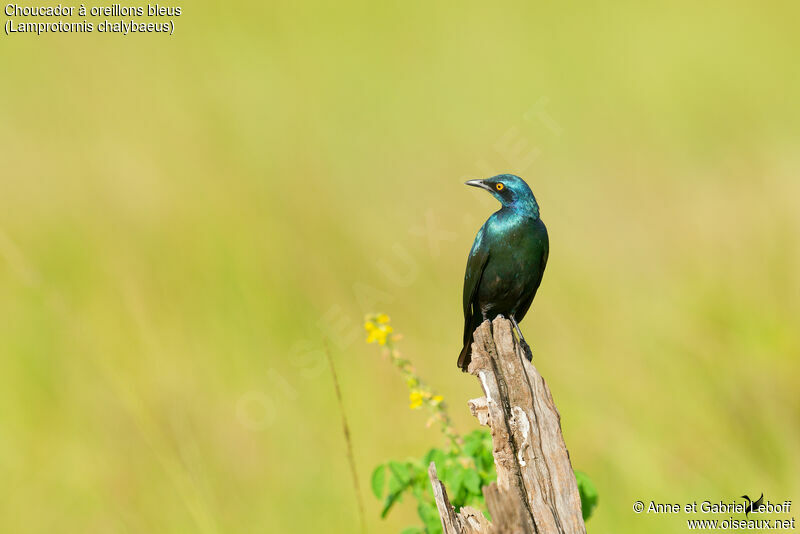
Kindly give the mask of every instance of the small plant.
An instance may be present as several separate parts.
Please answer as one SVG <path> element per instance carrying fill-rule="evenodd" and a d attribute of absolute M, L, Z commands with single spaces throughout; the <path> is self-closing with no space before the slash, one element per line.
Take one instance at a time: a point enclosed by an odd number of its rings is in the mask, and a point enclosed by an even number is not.
<path fill-rule="evenodd" d="M 409 389 L 409 408 L 413 410 L 421 409 L 424 405 L 431 414 L 427 422 L 428 427 L 434 424 L 438 424 L 442 432 L 449 442 L 450 447 L 457 449 L 461 447 L 462 441 L 452 424 L 442 396 L 435 394 L 431 388 L 422 380 L 409 360 L 404 359 L 394 343 L 402 338 L 399 334 L 393 333 L 393 329 L 390 325 L 390 318 L 385 314 L 379 314 L 366 316 L 364 328 L 368 332 L 366 343 L 377 343 L 384 348 L 384 354 L 388 356 L 392 364 L 399 370 Z"/>
<path fill-rule="evenodd" d="M 394 504 L 400 500 L 405 493 L 410 493 L 417 499 L 417 512 L 424 526 L 404 529 L 403 534 L 442 533 L 440 519 L 432 492 L 428 474 L 428 467 L 431 461 L 436 464 L 439 476 L 447 486 L 451 502 L 458 509 L 466 504 L 482 510 L 485 506 L 481 488 L 496 479 L 493 462 L 491 438 L 486 431 L 476 430 L 465 436 L 463 448 L 459 451 L 453 450 L 431 449 L 420 459 L 411 459 L 404 461 L 390 461 L 377 467 L 372 474 L 372 490 L 376 497 L 385 501 L 380 515 L 384 518 Z"/>
<path fill-rule="evenodd" d="M 582 514 L 584 521 L 589 519 L 597 505 L 599 495 L 595 486 L 587 474 L 579 470 L 575 470 L 574 473 L 575 474 L 581 501 L 582 509 Z"/>
<path fill-rule="evenodd" d="M 364 327 L 367 333 L 367 343 L 376 343 L 382 347 L 382 352 L 401 373 L 409 390 L 409 408 L 413 410 L 425 409 L 430 413 L 426 426 L 438 425 L 445 439 L 445 447 L 431 449 L 421 458 L 402 461 L 391 461 L 378 465 L 372 473 L 371 484 L 373 494 L 384 501 L 380 517 L 385 517 L 394 505 L 408 492 L 417 500 L 417 512 L 424 526 L 407 528 L 400 534 L 441 534 L 442 528 L 427 472 L 430 461 L 435 463 L 439 477 L 446 485 L 451 503 L 457 509 L 468 505 L 483 511 L 487 518 L 491 519 L 486 511 L 482 488 L 496 479 L 492 450 L 492 443 L 490 433 L 483 429 L 476 430 L 462 437 L 453 427 L 444 399 L 423 381 L 410 361 L 403 357 L 396 344 L 401 338 L 390 325 L 390 318 L 385 314 L 366 315 Z M 597 503 L 598 497 L 595 487 L 585 473 L 576 471 L 584 519 L 588 519 Z"/>

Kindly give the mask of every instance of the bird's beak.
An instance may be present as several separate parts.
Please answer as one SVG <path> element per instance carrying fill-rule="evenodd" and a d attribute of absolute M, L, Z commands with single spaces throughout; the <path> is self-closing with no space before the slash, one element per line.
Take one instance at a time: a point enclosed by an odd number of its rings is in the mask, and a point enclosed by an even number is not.
<path fill-rule="evenodd" d="M 482 180 L 471 180 L 464 183 L 467 185 L 482 188 L 491 191 L 491 188 Z"/>

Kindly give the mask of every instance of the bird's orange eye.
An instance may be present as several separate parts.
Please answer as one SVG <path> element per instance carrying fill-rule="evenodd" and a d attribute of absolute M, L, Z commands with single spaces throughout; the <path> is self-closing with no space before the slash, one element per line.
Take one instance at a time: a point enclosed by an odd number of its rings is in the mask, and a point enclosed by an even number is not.
<path fill-rule="evenodd" d="M 495 187 L 497 191 L 502 191 L 504 188 L 504 184 L 502 183 L 497 183 Z"/>

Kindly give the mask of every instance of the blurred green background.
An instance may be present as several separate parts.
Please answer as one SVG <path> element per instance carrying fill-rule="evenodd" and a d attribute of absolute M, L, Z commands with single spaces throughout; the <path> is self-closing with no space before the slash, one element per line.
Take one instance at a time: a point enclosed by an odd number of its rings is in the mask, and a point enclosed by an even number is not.
<path fill-rule="evenodd" d="M 356 532 L 358 521 L 333 386 L 321 348 L 327 336 L 338 364 L 371 533 L 392 533 L 417 522 L 413 503 L 405 502 L 384 522 L 368 489 L 369 472 L 379 461 L 420 455 L 442 440 L 408 404 L 406 387 L 361 332 L 364 312 L 386 311 L 403 337 L 401 348 L 447 401 L 462 433 L 476 427 L 465 402 L 481 393 L 476 380 L 456 369 L 462 327 L 461 290 L 466 256 L 477 229 L 497 204 L 486 194 L 461 185 L 464 180 L 509 171 L 525 177 L 538 197 L 551 239 L 550 262 L 534 306 L 522 327 L 556 399 L 573 464 L 593 476 L 601 501 L 588 525 L 590 532 L 683 532 L 686 516 L 635 515 L 633 500 L 680 503 L 764 495 L 772 501 L 800 498 L 800 209 L 800 71 L 797 3 L 676 2 L 667 7 L 641 3 L 379 3 L 186 2 L 174 35 L 3 35 L 0 51 L 0 463 L 0 532 Z"/>

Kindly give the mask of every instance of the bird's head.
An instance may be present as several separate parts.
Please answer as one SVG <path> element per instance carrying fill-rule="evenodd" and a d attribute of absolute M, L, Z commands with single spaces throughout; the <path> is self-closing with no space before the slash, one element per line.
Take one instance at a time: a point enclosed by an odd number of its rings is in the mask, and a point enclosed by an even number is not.
<path fill-rule="evenodd" d="M 481 180 L 471 180 L 466 182 L 466 185 L 483 188 L 488 191 L 505 207 L 522 211 L 529 214 L 536 219 L 539 215 L 539 208 L 535 198 L 530 188 L 523 179 L 515 175 L 509 174 L 504 174 Z"/>

